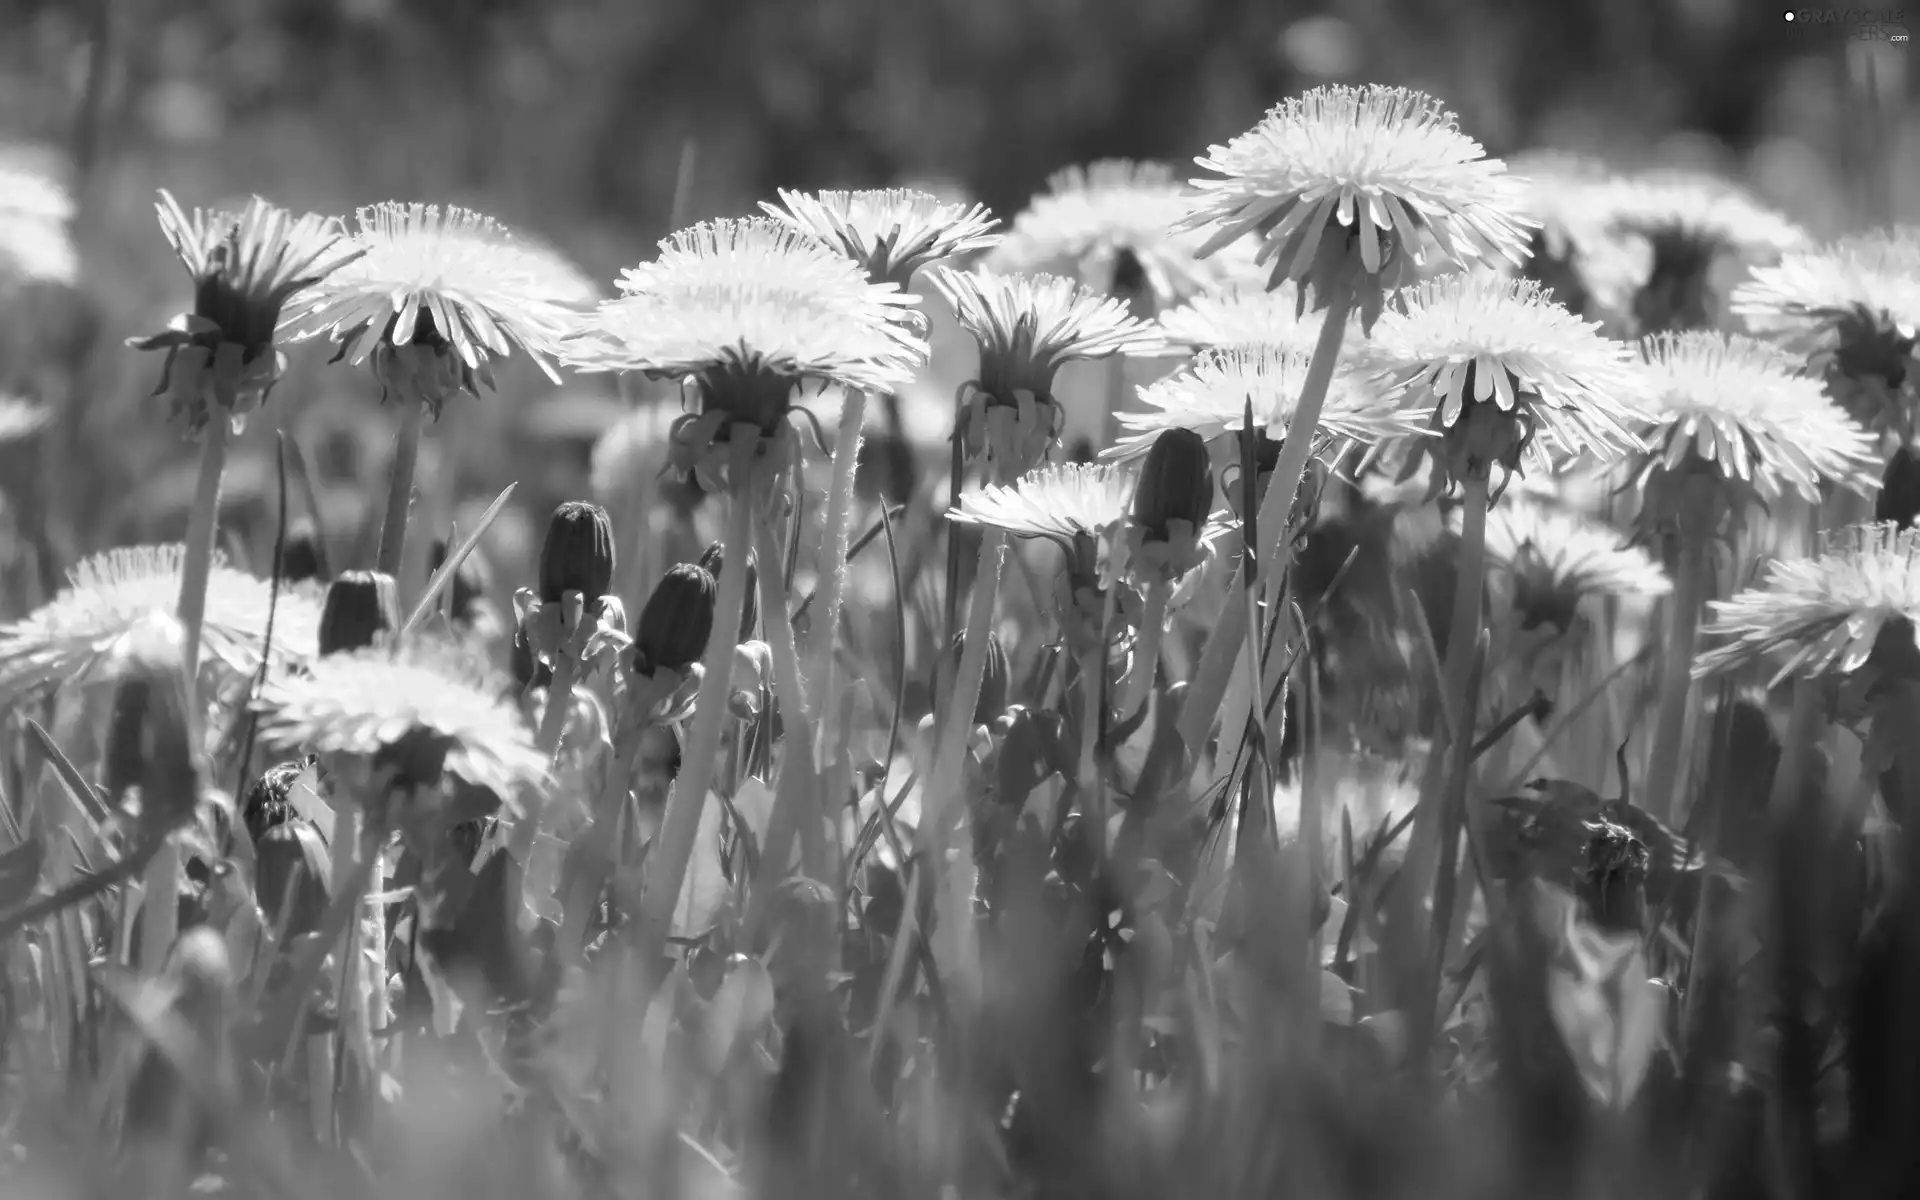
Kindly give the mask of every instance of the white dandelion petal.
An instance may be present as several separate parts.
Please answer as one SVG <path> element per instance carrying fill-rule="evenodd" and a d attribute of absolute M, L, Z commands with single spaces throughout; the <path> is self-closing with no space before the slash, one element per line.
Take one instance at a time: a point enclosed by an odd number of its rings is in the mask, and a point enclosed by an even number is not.
<path fill-rule="evenodd" d="M 1283 346 L 1256 345 L 1204 351 L 1192 364 L 1141 389 L 1139 400 L 1144 409 L 1116 414 L 1125 433 L 1104 456 L 1128 460 L 1145 455 L 1160 433 L 1170 428 L 1188 428 L 1211 442 L 1241 430 L 1250 400 L 1256 429 L 1272 439 L 1285 438 L 1311 363 L 1311 353 Z M 1337 370 L 1329 387 L 1316 435 L 1329 445 L 1341 441 L 1367 446 L 1423 435 L 1430 411 L 1400 405 L 1351 372 Z"/>
<path fill-rule="evenodd" d="M 42 607 L 17 622 L 0 627 L 0 698 L 14 699 L 45 686 L 56 686 L 86 677 L 130 631 L 155 612 L 173 613 L 178 604 L 186 548 L 178 544 L 120 547 L 84 560 L 70 572 L 68 586 Z M 309 591 L 283 588 L 274 602 L 271 582 L 215 562 L 209 580 L 201 637 L 206 660 L 243 675 L 259 669 L 272 605 L 272 655 L 279 664 L 306 662 L 316 651 L 321 606 Z"/>
<path fill-rule="evenodd" d="M 539 785 L 546 779 L 546 756 L 538 751 L 524 717 L 504 699 L 504 682 L 468 652 L 432 641 L 409 639 L 392 648 L 383 646 L 315 659 L 305 671 L 269 680 L 256 703 L 263 743 L 276 750 L 369 758 L 415 731 L 425 731 L 450 743 L 444 767 L 453 778 L 509 798 L 519 787 Z"/>
<path fill-rule="evenodd" d="M 876 284 L 840 250 L 768 217 L 703 222 L 662 241 L 658 259 L 624 271 L 619 286 L 624 296 L 601 305 L 566 346 L 568 363 L 585 371 L 632 371 L 665 378 L 682 378 L 710 372 L 736 371 L 882 391 L 906 382 L 926 357 L 925 342 L 899 322 L 900 311 L 917 300 L 890 283 Z"/>
<path fill-rule="evenodd" d="M 1077 536 L 1104 540 L 1129 517 L 1138 478 L 1137 468 L 1122 465 L 1065 463 L 1040 467 L 1008 485 L 993 485 L 963 494 L 959 508 L 948 512 L 948 518 L 958 524 L 997 529 L 1016 537 L 1050 539 L 1070 548 Z"/>
<path fill-rule="evenodd" d="M 1257 286 L 1236 286 L 1195 295 L 1185 303 L 1158 315 L 1157 324 L 1172 350 L 1187 353 L 1244 346 L 1269 345 L 1308 354 L 1315 350 L 1324 321 L 1309 312 L 1313 305 L 1300 305 L 1297 285 L 1287 282 L 1270 291 Z M 1350 348 L 1364 341 L 1358 315 L 1352 317 L 1342 343 L 1342 359 L 1348 357 Z"/>
<path fill-rule="evenodd" d="M 961 324 L 980 346 L 983 384 L 996 373 L 1012 387 L 1027 387 L 1039 394 L 1048 394 L 1055 371 L 1068 361 L 1124 355 L 1151 356 L 1165 348 L 1157 328 L 1134 317 L 1122 301 L 1092 291 L 1067 278 L 1044 274 L 1000 275 L 980 268 L 966 273 L 936 266 L 928 272 L 928 280 L 951 306 Z"/>
<path fill-rule="evenodd" d="M 1837 349 L 1842 332 L 1850 326 L 1912 340 L 1920 330 L 1920 228 L 1903 227 L 1844 237 L 1814 248 L 1787 252 L 1777 264 L 1754 267 L 1750 278 L 1734 288 L 1730 309 L 1744 318 L 1751 331 L 1774 338 L 1798 353 L 1812 357 Z"/>
<path fill-rule="evenodd" d="M 1614 232 L 1643 237 L 1657 242 L 1664 239 L 1681 240 L 1708 252 L 1730 254 L 1751 261 L 1769 261 L 1806 243 L 1806 233 L 1794 222 L 1755 201 L 1745 190 L 1728 181 L 1697 173 L 1667 170 L 1616 179 L 1604 185 L 1594 200 L 1605 212 L 1607 227 Z"/>
<path fill-rule="evenodd" d="M 1641 547 L 1630 545 L 1618 529 L 1560 505 L 1510 490 L 1489 510 L 1486 529 L 1486 548 L 1490 563 L 1536 595 L 1552 593 L 1574 600 L 1597 596 L 1629 599 L 1662 596 L 1671 591 L 1671 583 L 1662 567 Z M 1457 532 L 1462 516 L 1456 508 L 1450 519 Z"/>
<path fill-rule="evenodd" d="M 1708 331 L 1659 335 L 1644 342 L 1648 458 L 1644 470 L 1678 467 L 1690 454 L 1717 465 L 1728 479 L 1749 483 L 1767 500 L 1792 492 L 1809 501 L 1819 501 L 1823 483 L 1865 488 L 1873 483 L 1874 447 L 1872 436 L 1827 395 L 1820 380 L 1804 371 L 1799 362 L 1782 350 L 1751 338 Z"/>
<path fill-rule="evenodd" d="M 1696 657 L 1694 675 L 1708 676 L 1771 660 L 1780 664 L 1773 680 L 1850 674 L 1865 665 L 1883 628 L 1896 620 L 1920 621 L 1920 532 L 1884 523 L 1852 527 L 1829 534 L 1816 557 L 1774 561 L 1763 584 L 1711 605 L 1711 618 L 1702 628 L 1702 637 L 1722 642 Z"/>
<path fill-rule="evenodd" d="M 1354 235 L 1366 270 L 1377 275 L 1386 267 L 1388 287 L 1410 282 L 1430 246 L 1445 260 L 1460 265 L 1525 261 L 1530 229 L 1519 209 L 1519 187 L 1499 160 L 1486 159 L 1481 145 L 1458 129 L 1455 117 L 1429 96 L 1405 88 L 1324 86 L 1278 104 L 1258 126 L 1196 161 L 1222 178 L 1193 181 L 1203 194 L 1191 222 L 1216 226 L 1202 253 L 1208 253 L 1256 230 L 1265 231 L 1258 261 L 1271 265 L 1273 278 L 1306 279 L 1323 235 L 1335 226 Z M 1385 262 L 1384 243 L 1389 234 L 1404 252 Z"/>
<path fill-rule="evenodd" d="M 905 289 L 919 268 L 952 257 L 991 247 L 1000 241 L 995 220 L 984 205 L 949 203 L 924 190 L 897 189 L 804 193 L 780 189 L 780 205 L 763 202 L 761 208 L 775 220 L 837 248 L 860 265 L 874 282 L 891 282 Z"/>
<path fill-rule="evenodd" d="M 598 297 L 591 283 L 560 256 L 539 243 L 523 240 L 492 218 L 461 208 L 415 203 L 387 202 L 358 210 L 350 244 L 360 257 L 293 298 L 282 326 L 287 337 L 295 341 L 324 334 L 341 345 L 352 364 L 363 363 L 383 338 L 402 346 L 428 333 L 444 341 L 469 370 L 479 371 L 492 360 L 523 352 L 557 383 L 552 360 L 579 307 Z"/>
<path fill-rule="evenodd" d="M 985 265 L 994 272 L 1051 274 L 1069 277 L 1097 292 L 1111 294 L 1143 290 L 1159 305 L 1173 304 L 1206 289 L 1240 282 L 1253 283 L 1263 276 L 1249 250 L 1201 258 L 1197 253 L 1207 240 L 1205 232 L 1182 227 L 1193 212 L 1200 194 L 1164 164 L 1115 159 L 1063 169 L 1048 179 L 1047 188 L 1014 221 L 1006 239 L 989 256 Z"/>
<path fill-rule="evenodd" d="M 1549 469 L 1554 458 L 1589 454 L 1605 460 L 1641 446 L 1633 431 L 1641 385 L 1628 348 L 1601 335 L 1597 324 L 1584 321 L 1545 296 L 1539 284 L 1480 270 L 1442 276 L 1407 289 L 1382 315 L 1354 367 L 1371 375 L 1382 389 L 1418 405 L 1438 401 L 1440 427 L 1452 427 L 1469 403 L 1492 401 L 1509 413 L 1523 405 L 1538 427 L 1531 449 L 1537 463 Z"/>

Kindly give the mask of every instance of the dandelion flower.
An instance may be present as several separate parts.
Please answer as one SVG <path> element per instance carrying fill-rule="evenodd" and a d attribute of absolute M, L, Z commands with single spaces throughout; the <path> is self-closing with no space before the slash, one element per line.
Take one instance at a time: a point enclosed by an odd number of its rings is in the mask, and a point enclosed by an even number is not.
<path fill-rule="evenodd" d="M 1592 597 L 1635 599 L 1666 595 L 1672 586 L 1662 568 L 1641 548 L 1629 545 L 1616 529 L 1578 513 L 1541 500 L 1510 493 L 1489 511 L 1486 535 L 1488 561 L 1497 577 L 1504 577 L 1510 585 L 1511 602 L 1525 630 L 1551 624 L 1564 631 L 1571 627 L 1578 603 Z"/>
<path fill-rule="evenodd" d="M 967 390 L 968 402 L 963 429 L 969 454 L 985 457 L 1003 484 L 1038 466 L 1059 430 L 1064 413 L 1051 394 L 1057 370 L 1068 361 L 1157 353 L 1163 344 L 1155 327 L 1132 316 L 1123 302 L 1096 293 L 1062 277 L 1050 275 L 996 275 L 980 269 L 967 274 L 937 267 L 928 272 L 931 283 L 951 305 L 963 327 L 976 339 L 980 353 L 978 377 Z"/>
<path fill-rule="evenodd" d="M 1872 483 L 1872 441 L 1866 431 L 1826 395 L 1819 380 L 1801 370 L 1798 362 L 1782 350 L 1744 336 L 1696 331 L 1650 338 L 1641 347 L 1646 363 L 1647 396 L 1645 440 L 1649 448 L 1639 476 L 1651 488 L 1642 505 L 1657 515 L 1681 502 L 1678 495 L 1665 496 L 1663 483 L 1652 476 L 1675 476 L 1693 463 L 1704 465 L 1730 486 L 1769 502 L 1789 492 L 1818 503 L 1823 485 L 1836 484 L 1862 490 Z"/>
<path fill-rule="evenodd" d="M 1256 428 L 1264 439 L 1278 441 L 1286 435 L 1311 362 L 1311 351 L 1270 345 L 1246 345 L 1204 352 L 1190 365 L 1140 390 L 1141 411 L 1117 414 L 1125 434 L 1104 456 L 1129 460 L 1145 454 L 1162 430 L 1184 427 L 1215 443 L 1241 430 L 1250 400 Z M 1345 440 L 1364 445 L 1423 435 L 1427 411 L 1403 408 L 1351 373 L 1336 372 L 1314 435 L 1324 443 Z"/>
<path fill-rule="evenodd" d="M 358 251 L 344 241 L 338 221 L 311 214 L 298 217 L 255 196 L 239 213 L 197 209 L 188 215 L 167 191 L 162 191 L 156 207 L 162 230 L 196 285 L 193 311 L 176 316 L 164 333 L 128 340 L 132 349 L 168 351 L 157 394 L 167 396 L 176 415 L 184 414 L 194 432 L 206 425 L 215 404 L 237 417 L 261 405 L 284 368 L 284 357 L 273 344 L 284 306 L 292 295 L 317 283 L 352 260 Z"/>
<path fill-rule="evenodd" d="M 1523 274 L 1540 282 L 1560 304 L 1583 316 L 1598 320 L 1625 303 L 1647 267 L 1641 258 L 1609 232 L 1606 199 L 1612 176 L 1604 164 L 1556 151 L 1533 151 L 1509 160 L 1509 168 L 1521 181 L 1520 210 L 1538 224 Z"/>
<path fill-rule="evenodd" d="M 43 606 L 16 623 L 0 627 L 0 696 L 12 701 L 35 689 L 86 677 L 129 632 L 155 611 L 172 613 L 177 605 L 186 550 L 179 544 L 120 547 L 82 561 L 70 572 L 68 586 Z M 312 594 L 301 590 L 282 590 L 275 603 L 270 582 L 215 562 L 209 582 L 201 635 L 204 655 L 241 676 L 257 670 L 264 652 L 269 610 L 272 604 L 272 655 L 281 663 L 306 662 L 317 640 L 321 609 Z"/>
<path fill-rule="evenodd" d="M 1639 445 L 1631 429 L 1637 383 L 1626 347 L 1601 336 L 1597 328 L 1547 298 L 1539 284 L 1482 271 L 1440 277 L 1412 287 L 1381 317 L 1359 369 L 1371 371 L 1382 388 L 1419 406 L 1437 402 L 1431 424 L 1446 440 L 1447 466 L 1456 483 L 1489 471 L 1496 463 L 1511 474 L 1525 453 L 1544 471 L 1555 454 L 1613 457 Z"/>
<path fill-rule="evenodd" d="M 1193 295 L 1186 303 L 1160 314 L 1157 323 L 1164 338 L 1172 350 L 1194 353 L 1214 349 L 1266 345 L 1310 355 L 1314 351 L 1320 332 L 1318 323 L 1304 319 L 1296 285 L 1286 282 L 1271 291 L 1255 286 L 1237 286 Z M 1360 341 L 1360 337 L 1343 339 L 1343 347 Z"/>
<path fill-rule="evenodd" d="M 682 422 L 674 440 L 676 464 L 718 477 L 714 446 L 736 422 L 751 424 L 767 436 L 776 435 L 791 407 L 792 392 L 803 385 L 832 385 L 882 392 L 908 381 L 927 356 L 926 342 L 899 320 L 903 308 L 917 301 L 892 283 L 871 283 L 862 268 L 832 246 L 767 217 L 704 222 L 661 241 L 659 258 L 624 272 L 619 284 L 623 297 L 602 304 L 568 344 L 566 359 L 582 371 L 637 371 L 653 377 L 696 380 L 703 412 Z"/>
<path fill-rule="evenodd" d="M 52 414 L 49 408 L 0 392 L 0 446 L 30 437 L 41 429 L 50 421 Z"/>
<path fill-rule="evenodd" d="M 993 246 L 1000 238 L 993 230 L 997 222 L 983 204 L 946 203 L 930 193 L 909 189 L 826 191 L 810 194 L 781 189 L 779 205 L 763 202 L 761 208 L 776 221 L 834 246 L 862 267 L 874 283 L 893 283 L 904 291 L 921 266 Z"/>
<path fill-rule="evenodd" d="M 1852 674 L 1867 665 L 1885 631 L 1905 621 L 1904 634 L 1911 641 L 1915 622 L 1920 622 L 1920 532 L 1885 523 L 1852 527 L 1828 534 L 1816 558 L 1775 561 L 1763 585 L 1712 605 L 1712 619 L 1701 632 L 1724 643 L 1698 656 L 1693 673 L 1701 677 L 1734 670 L 1765 660 L 1784 660 L 1773 680 Z"/>
<path fill-rule="evenodd" d="M 1202 290 L 1239 281 L 1254 282 L 1259 275 L 1246 253 L 1203 259 L 1196 255 L 1207 236 L 1190 229 L 1177 229 L 1192 212 L 1198 194 L 1164 164 L 1115 159 L 1063 169 L 1048 179 L 1047 190 L 1016 218 L 1007 237 L 988 258 L 985 265 L 997 273 L 1042 273 L 1070 277 L 1089 289 L 1128 301 L 1138 313 L 1150 312 L 1185 299 Z"/>
<path fill-rule="evenodd" d="M 73 214 L 73 203 L 63 185 L 14 154 L 0 155 L 0 288 L 11 282 L 73 284 L 78 276 L 78 259 L 67 228 Z"/>
<path fill-rule="evenodd" d="M 1727 256 L 1751 263 L 1771 261 L 1803 244 L 1806 235 L 1788 219 L 1758 204 L 1743 190 L 1730 183 L 1704 175 L 1670 171 L 1617 180 L 1607 186 L 1597 201 L 1605 208 L 1608 233 L 1643 241 L 1649 257 L 1631 306 L 1642 333 L 1705 328 L 1715 323 L 1714 300 L 1710 292 L 1710 272 L 1718 260 Z"/>
<path fill-rule="evenodd" d="M 1072 554 L 1076 538 L 1102 538 L 1129 517 L 1138 480 L 1136 469 L 1124 465 L 1064 463 L 1040 467 L 1010 485 L 993 485 L 963 495 L 959 509 L 949 513 L 949 519 L 958 524 L 997 529 L 1016 537 L 1050 539 Z"/>
<path fill-rule="evenodd" d="M 551 360 L 569 327 L 574 307 L 591 298 L 591 289 L 572 267 L 543 247 L 521 241 L 493 219 L 462 208 L 413 203 L 386 202 L 358 210 L 351 242 L 360 257 L 301 294 L 290 304 L 285 327 L 293 340 L 325 335 L 340 346 L 340 355 L 357 367 L 371 358 L 376 376 L 400 398 L 421 401 L 437 417 L 444 402 L 459 391 L 478 396 L 480 384 L 492 387 L 491 362 L 522 351 L 557 383 Z"/>
<path fill-rule="evenodd" d="M 1845 237 L 1816 248 L 1788 252 L 1777 265 L 1757 267 L 1732 293 L 1731 310 L 1744 317 L 1749 328 L 1807 359 L 1810 367 L 1827 375 L 1828 387 L 1857 418 L 1872 428 L 1899 428 L 1906 422 L 1908 404 L 1899 398 L 1910 377 L 1916 335 L 1920 333 L 1920 228 L 1898 228 Z"/>
<path fill-rule="evenodd" d="M 1437 101 L 1417 91 L 1369 85 L 1320 87 L 1275 106 L 1258 126 L 1196 161 L 1223 178 L 1194 181 L 1202 194 L 1190 224 L 1218 226 L 1198 252 L 1204 256 L 1256 231 L 1263 243 L 1256 261 L 1271 265 L 1271 281 L 1311 282 L 1321 304 L 1336 280 L 1357 285 L 1363 321 L 1370 329 L 1385 292 L 1413 282 L 1430 240 L 1444 261 L 1462 265 L 1524 262 L 1530 226 L 1518 209 L 1519 187 Z"/>
<path fill-rule="evenodd" d="M 453 779 L 509 801 L 521 788 L 538 785 L 546 777 L 546 763 L 521 715 L 502 699 L 506 689 L 480 662 L 453 647 L 411 639 L 395 648 L 377 647 L 315 659 L 307 671 L 270 680 L 256 703 L 263 743 L 279 752 L 301 752 L 368 761 L 416 736 L 445 749 L 444 772 Z"/>

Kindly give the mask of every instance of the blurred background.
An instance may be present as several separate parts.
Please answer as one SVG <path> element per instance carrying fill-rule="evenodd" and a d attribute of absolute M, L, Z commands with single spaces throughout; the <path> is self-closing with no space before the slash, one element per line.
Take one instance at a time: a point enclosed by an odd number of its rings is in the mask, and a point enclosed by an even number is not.
<path fill-rule="evenodd" d="M 548 241 L 606 285 L 678 222 L 746 212 L 776 189 L 911 184 L 975 197 L 1010 218 L 1057 167 L 1112 156 L 1183 162 L 1252 125 L 1277 98 L 1321 82 L 1385 82 L 1419 87 L 1443 99 L 1496 156 L 1544 146 L 1599 156 L 1621 167 L 1684 163 L 1735 176 L 1819 235 L 1913 214 L 1920 201 L 1920 158 L 1908 129 L 1910 45 L 1861 39 L 1839 24 L 1785 21 L 1778 5 L 1733 0 L 1350 0 L 1320 8 L 1238 0 L 0 0 L 0 162 L 61 179 L 74 197 L 72 264 L 0 244 L 0 389 L 54 407 L 55 421 L 30 444 L 0 445 L 16 523 L 40 540 L 35 563 L 9 564 L 8 603 L 21 604 L 80 554 L 117 542 L 178 539 L 192 484 L 192 455 L 149 395 L 160 363 L 121 347 L 187 305 L 188 280 L 153 223 L 154 189 L 168 187 L 187 205 L 225 203 L 255 191 L 291 208 L 340 213 L 389 197 L 466 204 Z M 522 578 L 544 513 L 583 490 L 592 443 L 625 409 L 609 380 L 573 380 L 559 390 L 518 364 L 493 396 L 457 407 L 430 442 L 422 476 L 482 505 L 509 480 L 521 481 L 514 517 L 494 527 L 488 551 L 511 585 Z M 382 486 L 392 431 L 367 372 L 323 368 L 328 351 L 308 345 L 245 438 L 228 472 L 226 522 L 238 554 L 272 545 L 273 431 L 292 431 L 312 465 L 330 534 L 351 546 Z M 963 344 L 942 381 L 927 394 L 943 399 L 972 366 Z"/>

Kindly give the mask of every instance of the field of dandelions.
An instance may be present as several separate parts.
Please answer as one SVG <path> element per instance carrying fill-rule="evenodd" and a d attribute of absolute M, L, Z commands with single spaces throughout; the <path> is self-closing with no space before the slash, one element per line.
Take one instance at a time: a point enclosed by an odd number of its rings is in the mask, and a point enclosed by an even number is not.
<path fill-rule="evenodd" d="M 1870 228 L 1822 245 L 1729 181 L 1678 172 L 1627 174 L 1546 151 L 1502 164 L 1424 94 L 1340 85 L 1293 96 L 1191 168 L 1113 161 L 1065 169 L 1017 216 L 907 190 L 778 194 L 759 215 L 694 223 L 604 288 L 537 241 L 464 209 L 388 201 L 341 220 L 254 201 L 218 212 L 159 197 L 158 227 L 186 270 L 166 328 L 117 330 L 158 379 L 144 418 L 194 443 L 199 465 L 184 543 L 102 546 L 60 565 L 38 523 L 63 414 L 33 394 L 0 398 L 0 1070 L 0 1191 L 17 1197 L 427 1197 L 1908 1196 L 1920 1179 L 1920 454 L 1915 451 L 1920 231 Z M 625 408 L 551 514 L 533 574 L 500 580 L 479 549 L 513 495 L 464 495 L 434 450 L 504 395 L 493 372 L 513 359 L 599 381 Z M 389 476 L 344 528 L 301 438 L 282 434 L 257 490 L 270 520 L 241 536 L 221 525 L 231 446 L 249 421 L 283 422 L 288 347 L 328 344 L 334 372 L 370 372 L 397 429 Z M 31 355 L 35 281 L 72 272 L 62 189 L 19 164 L 0 171 L 1 346 Z M 978 363 L 950 396 L 927 383 L 935 349 Z"/>

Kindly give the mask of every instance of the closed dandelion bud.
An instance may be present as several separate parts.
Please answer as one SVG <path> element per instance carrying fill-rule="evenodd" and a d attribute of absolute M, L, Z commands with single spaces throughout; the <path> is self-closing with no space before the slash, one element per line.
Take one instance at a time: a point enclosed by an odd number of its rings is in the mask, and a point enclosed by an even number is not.
<path fill-rule="evenodd" d="M 1161 433 L 1150 447 L 1139 478 L 1132 511 L 1133 520 L 1145 528 L 1150 539 L 1165 541 L 1174 536 L 1171 526 L 1174 521 L 1186 521 L 1190 534 L 1201 530 L 1213 505 L 1214 493 L 1211 458 L 1204 438 L 1187 428 L 1170 428 Z"/>
<path fill-rule="evenodd" d="M 304 526 L 289 533 L 280 557 L 280 576 L 285 583 L 294 584 L 319 579 L 322 575 L 320 550 L 317 535 L 310 526 Z"/>
<path fill-rule="evenodd" d="M 571 501 L 560 504 L 553 513 L 540 554 L 539 571 L 539 595 L 544 603 L 557 603 L 567 591 L 579 591 L 590 606 L 610 591 L 615 569 L 614 539 L 610 520 L 604 508 L 587 502 Z"/>
<path fill-rule="evenodd" d="M 747 565 L 744 601 L 739 636 L 740 641 L 750 640 L 757 620 L 757 575 L 755 566 L 750 560 Z M 718 541 L 708 546 L 699 559 L 699 565 L 708 571 L 717 584 L 721 578 L 725 560 L 725 546 Z"/>
<path fill-rule="evenodd" d="M 1902 528 L 1912 527 L 1920 513 L 1920 457 L 1909 444 L 1902 443 L 1892 456 L 1884 472 L 1882 484 L 1875 503 L 1875 521 L 1891 522 Z"/>
<path fill-rule="evenodd" d="M 319 626 L 318 651 L 322 656 L 369 647 L 381 636 L 392 634 L 401 625 L 393 577 L 378 572 L 352 571 L 342 573 L 328 588 Z"/>
<path fill-rule="evenodd" d="M 548 665 L 539 661 L 534 654 L 526 630 L 522 627 L 517 629 L 514 635 L 511 652 L 511 667 L 514 678 L 522 690 L 534 687 L 547 687 L 551 683 L 552 671 Z"/>
<path fill-rule="evenodd" d="M 669 570 L 656 586 L 641 613 L 634 648 L 634 666 L 637 673 L 650 676 L 661 670 L 683 672 L 703 658 L 712 633 L 717 587 L 714 577 L 702 565 L 681 563 Z"/>

